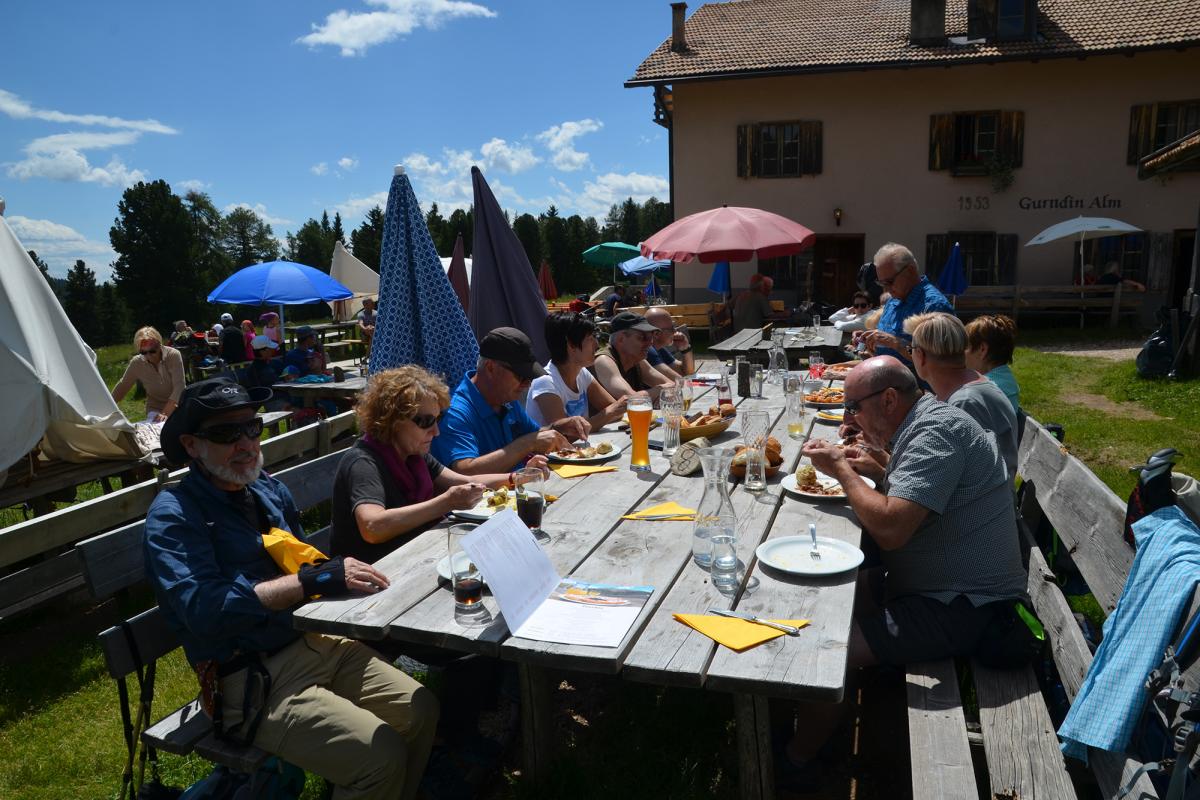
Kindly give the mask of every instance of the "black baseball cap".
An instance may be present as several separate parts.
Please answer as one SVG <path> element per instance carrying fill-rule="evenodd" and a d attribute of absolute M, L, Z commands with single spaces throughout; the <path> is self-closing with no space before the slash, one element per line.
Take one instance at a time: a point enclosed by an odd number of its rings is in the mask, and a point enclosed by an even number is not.
<path fill-rule="evenodd" d="M 658 328 L 649 323 L 641 316 L 633 312 L 626 311 L 617 314 L 612 319 L 610 323 L 610 333 L 613 334 L 623 331 L 630 330 L 635 330 L 650 333 L 658 333 Z"/>
<path fill-rule="evenodd" d="M 189 456 L 179 440 L 180 435 L 195 433 L 206 419 L 233 410 L 243 408 L 257 408 L 270 399 L 273 393 L 269 387 L 254 387 L 249 390 L 227 377 L 215 377 L 188 385 L 183 391 L 177 409 L 168 418 L 161 431 L 160 444 L 165 455 L 171 463 L 182 464 L 188 461 Z"/>
<path fill-rule="evenodd" d="M 315 336 L 316 334 L 315 330 L 310 326 L 306 325 L 302 325 L 295 329 L 296 341 L 300 342 L 311 336 Z"/>
<path fill-rule="evenodd" d="M 545 370 L 538 362 L 533 351 L 532 342 L 526 334 L 516 328 L 508 327 L 501 327 L 493 330 L 486 335 L 480 344 L 480 356 L 503 363 L 525 381 L 546 375 Z"/>

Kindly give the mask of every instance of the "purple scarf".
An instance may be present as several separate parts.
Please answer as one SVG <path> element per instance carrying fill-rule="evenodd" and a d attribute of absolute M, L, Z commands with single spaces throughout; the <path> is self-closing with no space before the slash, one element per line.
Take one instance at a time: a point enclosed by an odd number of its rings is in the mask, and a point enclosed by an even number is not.
<path fill-rule="evenodd" d="M 419 503 L 431 498 L 436 494 L 427 464 L 421 455 L 410 455 L 403 462 L 393 447 L 373 439 L 370 435 L 363 435 L 362 443 L 379 455 L 383 460 L 393 478 L 409 498 L 410 503 Z"/>

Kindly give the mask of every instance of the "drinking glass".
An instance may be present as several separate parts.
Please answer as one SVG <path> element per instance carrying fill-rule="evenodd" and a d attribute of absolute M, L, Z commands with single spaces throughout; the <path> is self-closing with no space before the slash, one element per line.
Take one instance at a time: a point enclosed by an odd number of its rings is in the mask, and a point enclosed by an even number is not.
<path fill-rule="evenodd" d="M 540 468 L 528 467 L 515 472 L 513 477 L 516 494 L 516 510 L 518 515 L 539 541 L 550 538 L 540 529 L 545 506 L 545 491 L 546 471 Z"/>
<path fill-rule="evenodd" d="M 462 547 L 462 540 L 479 526 L 472 524 L 455 524 L 448 529 L 448 558 L 452 589 L 455 601 L 454 618 L 458 624 L 468 627 L 474 627 L 486 624 L 491 621 L 491 615 L 482 603 L 483 589 L 483 579 L 478 569 Z"/>
<path fill-rule="evenodd" d="M 653 409 L 651 400 L 644 396 L 635 396 L 630 398 L 626 412 L 630 422 L 630 429 L 632 441 L 631 456 L 631 468 L 635 471 L 649 471 L 650 465 L 648 442 L 648 435 Z"/>
<path fill-rule="evenodd" d="M 739 582 L 738 576 L 737 537 L 735 531 L 721 530 L 710 535 L 709 539 L 711 547 L 709 567 L 711 584 L 721 593 L 727 595 L 735 593 Z"/>
<path fill-rule="evenodd" d="M 664 434 L 663 443 L 663 455 L 668 458 L 673 455 L 679 447 L 682 416 L 684 412 L 684 407 L 680 390 L 674 386 L 664 388 L 660 395 L 660 409 L 662 413 Z"/>
<path fill-rule="evenodd" d="M 770 427 L 770 417 L 767 411 L 747 411 L 742 414 L 743 443 L 746 448 L 746 474 L 744 482 L 745 489 L 752 492 L 763 491 L 766 487 L 766 443 Z"/>
<path fill-rule="evenodd" d="M 809 353 L 809 375 L 811 378 L 818 379 L 822 378 L 825 370 L 825 362 L 822 355 L 819 351 L 813 351 Z"/>
<path fill-rule="evenodd" d="M 785 381 L 785 396 L 787 429 L 789 438 L 798 440 L 805 438 L 807 426 L 804 401 L 804 385 L 799 376 L 789 375 Z"/>
<path fill-rule="evenodd" d="M 689 411 L 694 395 L 694 393 L 691 381 L 692 376 L 684 376 L 677 379 L 675 384 L 679 392 L 683 407 L 683 413 L 686 415 Z"/>
<path fill-rule="evenodd" d="M 761 399 L 764 376 L 762 365 L 755 364 L 752 369 L 750 387 L 750 394 L 752 398 Z"/>

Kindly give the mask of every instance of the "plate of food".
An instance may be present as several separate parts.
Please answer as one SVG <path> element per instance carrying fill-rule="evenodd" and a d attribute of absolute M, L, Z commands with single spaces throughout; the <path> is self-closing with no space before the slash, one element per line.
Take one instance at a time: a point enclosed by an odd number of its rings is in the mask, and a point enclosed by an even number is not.
<path fill-rule="evenodd" d="M 850 361 L 826 365 L 823 377 L 835 380 L 844 380 L 847 374 L 862 361 L 858 360 Z"/>
<path fill-rule="evenodd" d="M 824 423 L 841 424 L 844 420 L 844 411 L 840 408 L 836 410 L 822 410 L 817 412 L 816 417 L 817 420 Z"/>
<path fill-rule="evenodd" d="M 813 392 L 805 393 L 804 398 L 806 404 L 819 408 L 832 408 L 839 407 L 843 404 L 845 392 L 840 388 L 826 387 Z"/>
<path fill-rule="evenodd" d="M 547 460 L 553 463 L 565 463 L 586 464 L 601 463 L 620 456 L 620 451 L 608 442 L 602 442 L 596 445 L 591 445 L 587 443 L 576 443 L 575 448 L 558 450 L 547 453 Z"/>
<path fill-rule="evenodd" d="M 812 576 L 835 575 L 857 567 L 864 561 L 863 552 L 852 544 L 828 537 L 816 536 L 820 558 L 813 558 L 811 553 L 813 545 L 811 537 L 806 535 L 780 537 L 763 542 L 756 550 L 756 556 L 762 564 L 780 571 L 797 575 Z"/>
<path fill-rule="evenodd" d="M 780 483 L 784 491 L 799 497 L 812 500 L 824 500 L 841 501 L 846 499 L 846 495 L 838 480 L 820 472 L 810 465 L 806 464 L 799 467 L 796 472 L 785 476 Z M 862 478 L 873 489 L 875 485 L 871 479 Z"/>
<path fill-rule="evenodd" d="M 497 512 L 506 508 L 516 509 L 516 496 L 515 491 L 502 487 L 494 490 L 486 490 L 478 503 L 470 509 L 463 509 L 451 511 L 452 515 L 460 519 L 471 521 L 486 521 Z"/>
<path fill-rule="evenodd" d="M 450 567 L 450 559 L 449 555 L 444 555 L 438 562 L 436 566 L 437 573 L 440 578 L 448 582 L 451 582 Z M 464 551 L 458 551 L 455 555 L 455 561 L 456 565 L 461 571 L 465 572 L 467 566 L 470 562 L 469 556 Z M 486 585 L 486 581 L 481 574 L 480 577 L 481 581 Z"/>

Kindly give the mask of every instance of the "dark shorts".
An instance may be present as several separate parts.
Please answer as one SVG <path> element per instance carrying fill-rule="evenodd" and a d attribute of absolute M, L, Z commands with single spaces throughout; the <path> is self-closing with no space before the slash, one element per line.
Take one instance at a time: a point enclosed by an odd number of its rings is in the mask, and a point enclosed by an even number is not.
<path fill-rule="evenodd" d="M 895 666 L 947 657 L 970 655 L 975 651 L 985 631 L 996 615 L 1012 604 L 1010 599 L 976 607 L 965 596 L 958 596 L 949 605 L 928 597 L 910 595 L 889 601 L 883 609 L 858 617 L 858 624 L 875 658 L 881 663 Z"/>

